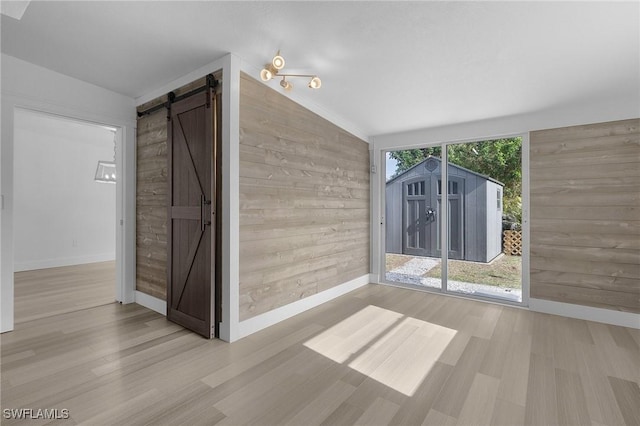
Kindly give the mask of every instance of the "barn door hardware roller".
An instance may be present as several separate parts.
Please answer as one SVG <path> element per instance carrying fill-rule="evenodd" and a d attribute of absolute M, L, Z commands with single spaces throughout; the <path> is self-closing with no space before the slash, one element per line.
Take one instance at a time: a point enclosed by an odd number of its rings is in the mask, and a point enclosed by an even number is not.
<path fill-rule="evenodd" d="M 215 90 L 219 83 L 212 74 L 206 75 L 206 84 L 200 87 L 178 96 L 172 91 L 167 94 L 167 101 L 142 111 L 138 111 L 137 115 L 139 118 L 153 113 L 164 108 L 170 110 L 172 103 L 178 102 L 200 92 L 207 91 L 211 89 L 215 94 Z M 211 98 L 207 97 L 207 104 L 209 104 Z"/>

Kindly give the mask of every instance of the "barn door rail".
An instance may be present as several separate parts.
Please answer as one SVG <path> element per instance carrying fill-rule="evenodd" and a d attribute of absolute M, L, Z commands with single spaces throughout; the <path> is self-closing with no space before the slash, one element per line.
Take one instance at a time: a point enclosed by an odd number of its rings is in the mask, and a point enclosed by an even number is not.
<path fill-rule="evenodd" d="M 205 85 L 178 96 L 172 91 L 167 94 L 167 101 L 163 103 L 154 106 L 142 111 L 138 111 L 137 114 L 138 118 L 151 114 L 155 112 L 164 108 L 170 110 L 172 104 L 180 101 L 200 92 L 206 91 L 210 89 L 215 89 L 219 85 L 219 81 L 214 78 L 213 74 L 206 75 L 206 83 Z"/>

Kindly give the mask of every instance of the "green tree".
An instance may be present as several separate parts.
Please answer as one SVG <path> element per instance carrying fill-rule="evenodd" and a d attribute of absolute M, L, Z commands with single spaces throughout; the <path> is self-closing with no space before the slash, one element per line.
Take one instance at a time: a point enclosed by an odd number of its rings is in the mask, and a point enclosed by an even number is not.
<path fill-rule="evenodd" d="M 504 213 L 513 216 L 520 222 L 521 218 L 521 184 L 522 178 L 521 155 L 522 139 L 518 137 L 468 143 L 448 145 L 448 162 L 490 177 L 504 183 Z M 390 157 L 397 161 L 397 165 L 394 177 L 424 160 L 429 156 L 441 157 L 441 147 L 431 147 L 391 152 Z"/>
<path fill-rule="evenodd" d="M 390 157 L 397 161 L 395 173 L 393 174 L 392 178 L 397 176 L 410 168 L 426 159 L 428 156 L 441 157 L 441 148 L 439 147 L 433 147 L 389 152 Z"/>

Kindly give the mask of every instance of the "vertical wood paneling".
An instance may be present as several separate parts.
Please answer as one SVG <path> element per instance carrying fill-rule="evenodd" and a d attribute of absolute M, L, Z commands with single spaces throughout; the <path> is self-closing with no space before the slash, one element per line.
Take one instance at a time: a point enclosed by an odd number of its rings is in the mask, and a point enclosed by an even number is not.
<path fill-rule="evenodd" d="M 240 320 L 247 319 L 317 293 L 369 273 L 369 145 L 250 77 L 242 73 L 240 91 Z"/>
<path fill-rule="evenodd" d="M 619 121 L 532 132 L 530 164 L 531 189 L 531 297 L 623 311 L 640 312 L 640 119 Z"/>

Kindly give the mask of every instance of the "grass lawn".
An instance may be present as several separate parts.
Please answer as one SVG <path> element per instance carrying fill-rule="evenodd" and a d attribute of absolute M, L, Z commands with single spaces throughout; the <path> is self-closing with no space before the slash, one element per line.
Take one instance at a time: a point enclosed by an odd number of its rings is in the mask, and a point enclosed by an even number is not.
<path fill-rule="evenodd" d="M 465 261 L 449 260 L 448 265 L 448 280 L 489 285 L 508 288 L 521 288 L 521 276 L 522 264 L 520 256 L 512 256 L 504 255 L 499 259 L 490 264 Z M 437 278 L 441 278 L 441 267 L 438 265 L 427 272 L 424 276 Z"/>
<path fill-rule="evenodd" d="M 490 264 L 475 262 L 453 260 L 449 260 L 449 280 L 489 285 L 507 288 L 521 288 L 521 275 L 522 265 L 520 256 L 512 256 L 504 255 L 499 259 Z M 391 271 L 403 265 L 415 257 L 415 256 L 395 254 L 386 254 L 386 271 Z M 423 275 L 426 277 L 441 278 L 441 268 L 439 264 Z"/>
<path fill-rule="evenodd" d="M 386 271 L 388 272 L 393 270 L 403 265 L 409 261 L 414 258 L 414 256 L 406 255 L 386 253 Z"/>

